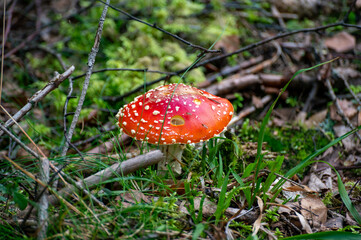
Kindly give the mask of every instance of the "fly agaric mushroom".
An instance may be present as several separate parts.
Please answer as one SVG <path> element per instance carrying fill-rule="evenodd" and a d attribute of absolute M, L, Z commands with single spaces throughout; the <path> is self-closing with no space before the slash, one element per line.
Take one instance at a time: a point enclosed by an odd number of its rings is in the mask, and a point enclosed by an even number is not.
<path fill-rule="evenodd" d="M 166 145 L 161 148 L 165 155 L 165 161 L 158 164 L 158 170 L 167 170 L 168 163 L 176 174 L 181 174 L 181 167 L 180 162 L 183 149 L 182 144 L 196 143 L 205 141 L 219 134 L 225 130 L 233 115 L 233 106 L 227 99 L 221 98 L 206 92 L 190 86 L 182 84 L 170 84 L 153 89 L 147 92 L 143 95 L 137 97 L 131 102 L 120 109 L 117 115 L 119 122 L 118 124 L 125 133 L 137 140 L 146 141 L 153 144 Z"/>

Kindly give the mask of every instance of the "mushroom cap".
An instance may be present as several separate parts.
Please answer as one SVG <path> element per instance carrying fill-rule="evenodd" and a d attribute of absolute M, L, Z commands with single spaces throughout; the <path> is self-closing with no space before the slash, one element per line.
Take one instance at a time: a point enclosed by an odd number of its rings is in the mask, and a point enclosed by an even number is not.
<path fill-rule="evenodd" d="M 231 103 L 226 99 L 218 97 L 207 92 L 184 84 L 170 84 L 153 89 L 140 96 L 136 97 L 133 101 L 121 108 L 118 113 L 119 120 L 118 124 L 126 134 L 138 140 L 148 141 L 148 143 L 165 145 L 168 144 L 180 144 L 195 143 L 205 141 L 221 133 L 232 118 L 234 109 Z"/>

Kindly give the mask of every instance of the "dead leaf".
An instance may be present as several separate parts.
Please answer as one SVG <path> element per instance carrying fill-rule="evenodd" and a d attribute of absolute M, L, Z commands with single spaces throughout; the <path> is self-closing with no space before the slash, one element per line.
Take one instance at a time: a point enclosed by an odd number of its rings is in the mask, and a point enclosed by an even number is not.
<path fill-rule="evenodd" d="M 282 13 L 286 12 L 287 13 L 294 13 L 298 15 L 299 16 L 306 16 L 310 17 L 315 15 L 320 12 L 316 11 L 317 8 L 318 10 L 317 3 L 318 5 L 318 0 L 274 0 L 270 1 L 276 6 L 278 10 Z"/>
<path fill-rule="evenodd" d="M 334 217 L 336 218 L 332 218 L 328 220 L 325 224 L 326 227 L 330 229 L 335 230 L 342 228 L 343 228 L 343 218 L 341 217 Z"/>
<path fill-rule="evenodd" d="M 356 115 L 358 111 L 351 101 L 337 99 L 337 101 L 341 109 L 345 115 L 346 117 L 351 118 Z M 331 119 L 336 121 L 340 121 L 342 120 L 341 116 L 337 113 L 337 109 L 335 104 L 331 105 L 330 114 Z"/>
<path fill-rule="evenodd" d="M 334 131 L 336 136 L 339 137 L 345 134 L 350 131 L 351 131 L 351 128 L 348 127 L 343 125 L 335 125 L 333 128 Z M 350 150 L 357 146 L 355 142 L 354 142 L 353 138 L 349 137 L 347 138 L 346 138 L 341 141 L 343 145 L 346 150 Z"/>
<path fill-rule="evenodd" d="M 327 219 L 327 208 L 320 198 L 317 196 L 313 195 L 309 195 L 305 198 L 302 198 L 300 203 L 301 205 L 301 214 L 308 220 L 312 220 L 313 226 L 315 223 L 324 225 Z"/>
<path fill-rule="evenodd" d="M 303 111 L 302 111 L 298 113 L 295 119 L 295 122 L 301 124 L 301 123 L 305 123 L 306 124 L 305 120 L 307 116 L 307 113 Z M 305 125 L 309 128 L 311 128 L 307 125 Z"/>
<path fill-rule="evenodd" d="M 355 7 L 359 9 L 360 7 L 361 9 L 361 0 L 357 0 L 355 6 L 357 6 Z"/>
<path fill-rule="evenodd" d="M 253 231 L 252 236 L 256 236 L 260 228 L 262 219 L 263 217 L 263 211 L 264 205 L 262 199 L 260 197 L 256 196 L 258 205 L 260 209 L 260 214 L 259 216 L 253 225 L 252 231 L 252 233 Z"/>
<path fill-rule="evenodd" d="M 166 190 L 158 191 L 154 191 L 155 194 L 163 196 L 169 196 L 173 193 L 175 192 L 179 195 L 184 195 L 185 193 L 184 181 L 180 180 L 180 181 L 175 182 L 172 180 L 165 180 L 164 183 L 165 184 L 168 186 Z"/>
<path fill-rule="evenodd" d="M 351 156 L 350 154 L 344 162 L 344 166 L 351 166 L 360 165 L 361 163 L 361 157 L 359 156 L 358 156 L 351 154 Z"/>
<path fill-rule="evenodd" d="M 230 35 L 229 36 L 225 36 L 220 39 L 215 45 L 214 48 L 216 49 L 220 49 L 227 53 L 233 52 L 239 49 L 240 45 L 239 35 Z"/>
<path fill-rule="evenodd" d="M 306 127 L 310 128 L 319 126 L 320 123 L 324 121 L 327 115 L 328 111 L 327 109 L 324 110 L 314 114 L 310 117 L 304 122 L 306 126 Z"/>
<path fill-rule="evenodd" d="M 353 68 L 349 67 L 337 67 L 339 68 L 334 68 L 332 71 L 341 76 L 345 78 L 345 79 L 354 78 L 360 77 L 361 73 Z"/>
<path fill-rule="evenodd" d="M 349 51 L 355 48 L 356 44 L 356 40 L 355 37 L 346 32 L 342 32 L 338 33 L 332 37 L 325 40 L 325 46 L 336 51 L 336 52 L 341 53 Z"/>
<path fill-rule="evenodd" d="M 289 215 L 294 211 L 296 210 L 293 210 L 294 204 L 292 202 L 288 202 L 285 204 L 280 205 L 279 210 L 278 208 L 278 213 L 281 214 L 285 213 Z"/>
<path fill-rule="evenodd" d="M 302 215 L 297 212 L 295 212 L 295 213 L 299 219 L 300 222 L 302 226 L 302 229 L 306 231 L 309 234 L 313 233 L 312 230 L 310 226 L 306 220 Z"/>
<path fill-rule="evenodd" d="M 121 201 L 123 206 L 127 207 L 132 205 L 134 204 L 141 203 L 142 201 L 146 203 L 151 203 L 151 200 L 141 192 L 136 190 L 130 189 L 129 191 L 121 194 L 115 198 L 115 200 L 120 201 Z"/>
<path fill-rule="evenodd" d="M 323 182 L 315 173 L 311 173 L 309 183 L 308 181 L 308 186 L 313 189 L 313 190 L 317 192 L 321 192 L 323 190 L 327 190 L 329 189 Z"/>
<path fill-rule="evenodd" d="M 202 210 L 202 215 L 205 217 L 210 217 L 216 212 L 217 206 L 214 202 L 211 201 L 207 198 L 205 198 L 203 203 Z M 201 197 L 195 197 L 194 200 L 194 209 L 195 211 L 199 211 L 200 209 Z M 188 215 L 190 215 L 187 208 L 183 205 L 185 204 L 181 204 L 179 208 L 179 211 Z"/>
<path fill-rule="evenodd" d="M 345 100 L 339 100 L 339 99 L 337 100 L 346 117 L 351 118 L 356 115 L 357 111 L 356 107 L 354 105 L 351 101 Z"/>
<path fill-rule="evenodd" d="M 283 195 L 288 199 L 292 199 L 290 200 L 296 199 L 297 196 L 305 197 L 310 193 L 315 193 L 315 191 L 304 185 L 298 184 L 300 185 L 296 185 L 288 181 L 283 184 L 282 191 Z M 277 180 L 278 179 L 274 180 L 277 181 Z"/>
<path fill-rule="evenodd" d="M 75 11 L 73 10 L 77 8 L 76 7 L 77 1 L 69 0 L 60 0 L 56 1 L 52 1 L 51 4 L 52 10 L 56 11 L 58 13 L 67 13 L 69 11 Z"/>

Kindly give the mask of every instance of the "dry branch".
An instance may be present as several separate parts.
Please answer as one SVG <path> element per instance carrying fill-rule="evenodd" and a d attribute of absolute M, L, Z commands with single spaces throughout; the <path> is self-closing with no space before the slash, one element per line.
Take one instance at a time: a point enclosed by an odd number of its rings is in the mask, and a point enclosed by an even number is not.
<path fill-rule="evenodd" d="M 94 44 L 89 55 L 88 60 L 88 67 L 83 85 L 83 87 L 74 116 L 72 120 L 70 128 L 69 128 L 65 137 L 67 141 L 65 143 L 62 152 L 62 156 L 65 156 L 68 150 L 74 131 L 79 118 L 80 114 L 85 98 L 90 81 L 90 79 L 94 65 L 96 56 L 98 52 L 102 33 L 103 27 L 107 12 L 108 6 L 109 5 L 105 5 L 99 21 L 97 32 L 95 37 Z M 107 4 L 109 4 L 110 0 L 107 0 Z"/>
<path fill-rule="evenodd" d="M 239 54 L 243 52 L 251 50 L 268 43 L 278 39 L 282 39 L 283 38 L 301 33 L 319 32 L 327 29 L 339 26 L 346 28 L 352 28 L 361 29 L 361 25 L 348 24 L 343 21 L 338 22 L 326 25 L 316 27 L 312 28 L 307 28 L 281 33 L 252 44 L 250 44 L 235 51 L 230 53 L 224 54 L 207 59 L 196 64 L 190 69 L 189 67 L 184 68 L 175 72 L 175 75 L 180 75 L 186 71 L 201 67 L 207 64 L 227 58 L 231 56 Z M 107 98 L 107 100 L 114 101 L 118 101 L 124 98 L 144 89 L 144 85 L 147 87 L 164 80 L 172 77 L 168 75 L 155 80 L 144 84 L 120 96 L 112 97 Z"/>
<path fill-rule="evenodd" d="M 257 107 L 253 105 L 254 106 L 251 106 L 242 110 L 237 116 L 233 117 L 228 126 L 229 127 L 236 123 L 245 117 L 249 115 L 255 111 L 256 111 Z M 270 95 L 267 95 L 261 99 L 262 106 L 263 106 L 268 103 L 272 99 Z"/>
<path fill-rule="evenodd" d="M 113 164 L 113 165 L 103 170 L 98 172 L 95 174 L 77 182 L 76 183 L 77 187 L 89 189 L 111 178 L 115 177 L 119 175 L 123 176 L 131 173 L 139 169 L 144 168 L 156 164 L 161 161 L 164 157 L 163 153 L 159 150 L 155 150 L 143 155 L 140 155 L 134 158 L 124 161 L 120 163 Z M 57 193 L 62 196 L 66 194 L 71 194 L 77 190 L 75 186 L 68 186 Z M 49 199 L 49 203 L 54 205 L 58 202 L 57 198 L 52 195 Z"/>
<path fill-rule="evenodd" d="M 242 89 L 251 86 L 258 84 L 261 84 L 261 80 L 259 76 L 257 75 L 252 75 L 254 74 L 244 76 L 240 76 L 240 74 L 236 74 L 231 76 L 219 83 L 215 84 L 212 85 L 204 90 L 208 92 L 215 95 L 222 95 Z"/>
<path fill-rule="evenodd" d="M 18 121 L 23 117 L 40 101 L 52 91 L 56 89 L 60 84 L 72 74 L 74 70 L 74 66 L 69 67 L 64 73 L 56 75 L 54 78 L 49 81 L 45 87 L 37 92 L 29 99 L 27 104 L 18 111 L 12 118 L 16 121 Z M 5 124 L 5 128 L 11 127 L 15 122 L 11 119 L 9 119 Z M 0 136 L 4 134 L 4 131 L 0 131 Z"/>

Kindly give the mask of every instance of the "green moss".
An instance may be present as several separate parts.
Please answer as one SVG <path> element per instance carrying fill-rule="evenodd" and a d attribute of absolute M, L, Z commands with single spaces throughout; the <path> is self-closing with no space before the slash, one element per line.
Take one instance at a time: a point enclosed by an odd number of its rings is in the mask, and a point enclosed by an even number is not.
<path fill-rule="evenodd" d="M 351 90 L 356 94 L 360 93 L 361 91 L 361 85 L 350 85 Z"/>
<path fill-rule="evenodd" d="M 29 125 L 29 130 L 27 132 L 29 136 L 33 138 L 39 136 L 49 135 L 51 132 L 51 128 L 41 123 L 37 122 L 35 123 L 28 121 Z"/>

